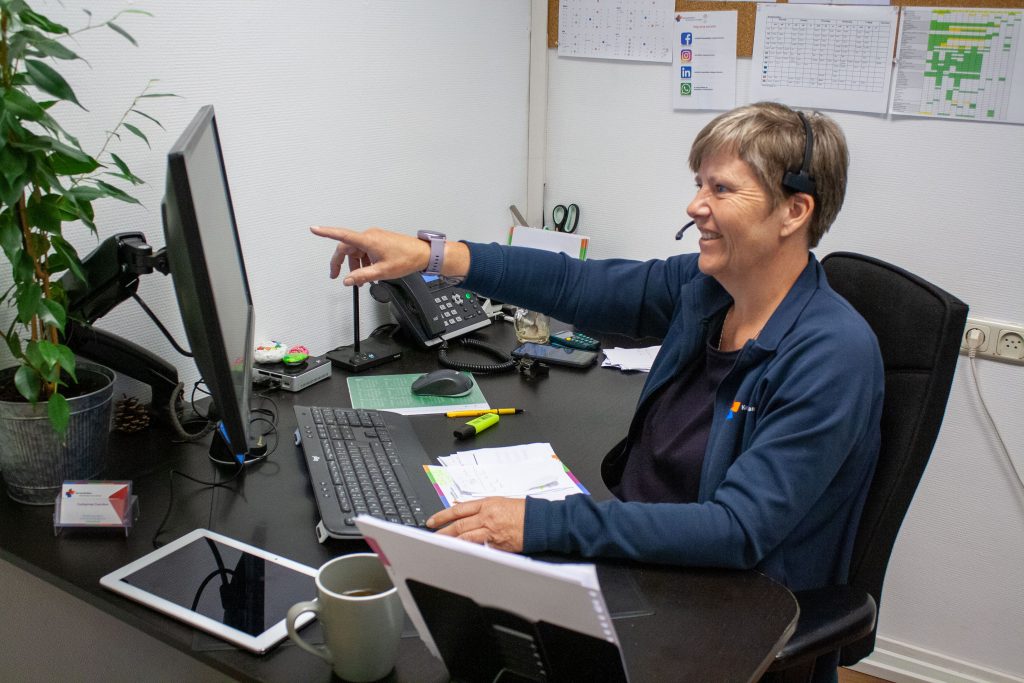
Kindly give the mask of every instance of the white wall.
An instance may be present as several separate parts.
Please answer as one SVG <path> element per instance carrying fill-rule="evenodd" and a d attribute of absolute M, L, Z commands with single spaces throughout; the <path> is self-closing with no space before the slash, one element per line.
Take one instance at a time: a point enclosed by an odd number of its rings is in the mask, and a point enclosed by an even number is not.
<path fill-rule="evenodd" d="M 165 131 L 138 117 L 131 121 L 146 132 L 152 149 L 128 133 L 113 148 L 148 184 L 134 191 L 143 208 L 105 199 L 96 206 L 100 237 L 125 230 L 142 230 L 155 248 L 164 245 L 160 212 L 167 150 L 202 105 L 214 104 L 255 307 L 257 338 L 304 344 L 317 354 L 352 341 L 350 291 L 327 277 L 332 244 L 308 234 L 309 225 L 386 226 L 410 232 L 428 227 L 482 240 L 501 239 L 509 226 L 508 204 L 526 205 L 529 0 L 346 1 L 322 0 L 291 4 L 265 0 L 229 3 L 185 0 L 170 3 L 134 3 L 156 16 L 125 15 L 118 21 L 139 43 L 138 49 L 107 28 L 78 34 L 72 47 L 90 64 L 57 64 L 89 112 L 61 102 L 53 113 L 94 154 L 125 108 L 152 77 L 160 79 L 155 91 L 175 93 L 179 98 L 145 100 L 139 107 L 162 121 Z M 134 302 L 125 303 L 98 323 L 176 363 L 186 383 L 198 378 L 192 362 L 176 354 Z M 139 292 L 183 345 L 185 340 L 170 278 L 156 274 L 143 277 Z M 117 0 L 44 4 L 39 8 L 73 28 L 85 25 L 84 6 L 100 21 L 129 5 Z M 363 290 L 363 336 L 388 317 Z M 83 255 L 97 244 L 83 229 L 70 231 L 70 239 Z"/>
<path fill-rule="evenodd" d="M 848 138 L 852 159 L 845 209 L 817 251 L 820 256 L 835 250 L 858 251 L 899 264 L 957 295 L 970 305 L 972 315 L 1024 323 L 1024 231 L 1020 228 L 1024 207 L 1024 126 L 909 119 L 834 112 Z M 990 681 L 998 672 L 1024 678 L 1024 494 L 997 449 L 978 406 L 966 362 L 960 362 L 941 434 L 896 546 L 887 578 L 880 616 L 880 648 L 900 646 L 909 657 L 928 661 L 927 675 L 936 676 L 942 667 L 955 672 L 944 680 L 963 680 L 970 674 Z M 691 140 L 715 113 L 671 111 L 668 65 L 558 58 L 554 50 L 549 52 L 547 210 L 556 203 L 577 202 L 581 207 L 581 231 L 592 236 L 591 257 L 658 257 L 697 247 L 693 232 L 676 244 L 673 233 L 688 219 L 684 211 L 695 189 L 686 161 Z M 1024 471 L 1024 367 L 977 361 L 986 399 L 1020 467 Z M 748 60 L 740 60 L 738 93 L 746 93 Z"/>

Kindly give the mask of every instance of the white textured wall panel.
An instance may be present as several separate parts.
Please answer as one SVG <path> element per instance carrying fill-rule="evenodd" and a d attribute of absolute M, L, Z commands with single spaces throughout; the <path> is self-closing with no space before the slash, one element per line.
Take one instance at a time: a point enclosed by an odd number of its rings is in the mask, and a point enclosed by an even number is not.
<path fill-rule="evenodd" d="M 155 88 L 181 97 L 147 100 L 140 108 L 162 121 L 165 132 L 140 118 L 133 121 L 147 132 L 152 149 L 129 134 L 113 147 L 148 184 L 135 192 L 144 208 L 106 200 L 96 205 L 101 237 L 123 230 L 142 230 L 154 247 L 164 244 L 159 212 L 167 150 L 202 104 L 214 104 L 255 306 L 257 337 L 304 344 L 317 354 L 352 340 L 350 290 L 326 278 L 331 245 L 307 232 L 312 223 L 362 228 L 377 224 L 411 232 L 424 227 L 445 229 L 454 236 L 483 240 L 500 239 L 509 226 L 508 204 L 526 201 L 529 0 L 342 1 L 322 0 L 296 3 L 184 1 L 136 3 L 156 16 L 124 15 L 118 22 L 138 40 L 138 49 L 107 28 L 78 34 L 73 48 L 91 64 L 59 65 L 89 112 L 61 103 L 54 114 L 94 154 L 133 96 L 152 78 L 161 79 Z M 126 302 L 98 324 L 176 362 L 185 381 L 197 378 L 192 362 L 177 355 L 133 302 Z M 139 293 L 184 344 L 185 339 L 170 279 L 151 274 L 143 279 Z M 44 9 L 74 28 L 85 24 L 84 6 L 104 20 L 126 5 L 109 1 L 49 3 Z M 386 318 L 381 306 L 363 293 L 364 334 Z M 97 243 L 82 230 L 69 230 L 71 240 L 84 254 Z"/>

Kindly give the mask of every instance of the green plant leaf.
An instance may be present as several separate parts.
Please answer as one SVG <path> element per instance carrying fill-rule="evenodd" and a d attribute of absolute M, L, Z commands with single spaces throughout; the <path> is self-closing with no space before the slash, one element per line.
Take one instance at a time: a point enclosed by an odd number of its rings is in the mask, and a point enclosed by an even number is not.
<path fill-rule="evenodd" d="M 42 298 L 42 290 L 38 283 L 31 281 L 20 287 L 16 295 L 16 299 L 18 312 L 18 321 L 23 324 L 27 325 L 36 314 L 39 309 Z"/>
<path fill-rule="evenodd" d="M 65 34 L 69 33 L 69 29 L 53 21 L 44 16 L 37 13 L 30 9 L 26 8 L 18 12 L 19 19 L 26 25 L 35 26 L 46 32 L 56 34 Z"/>
<path fill-rule="evenodd" d="M 41 387 L 41 378 L 33 369 L 25 365 L 21 365 L 15 373 L 15 385 L 20 394 L 34 405 L 38 400 Z"/>
<path fill-rule="evenodd" d="M 107 196 L 128 203 L 141 205 L 140 201 L 119 188 L 115 186 L 100 180 L 95 180 L 97 185 L 107 192 Z"/>
<path fill-rule="evenodd" d="M 62 44 L 55 40 L 38 32 L 31 28 L 26 28 L 12 35 L 10 41 L 10 57 L 19 59 L 25 56 L 41 56 L 69 60 L 81 59 L 78 55 Z"/>
<path fill-rule="evenodd" d="M 54 234 L 60 234 L 62 218 L 57 203 L 60 195 L 48 194 L 40 198 L 32 197 L 27 206 L 27 211 L 30 222 L 43 231 Z"/>
<path fill-rule="evenodd" d="M 5 340 L 12 355 L 16 358 L 23 358 L 23 353 L 21 347 L 21 341 L 19 336 L 16 332 L 12 331 L 5 335 Z"/>
<path fill-rule="evenodd" d="M 108 21 L 106 25 L 117 33 L 121 35 L 135 46 L 139 46 L 137 42 L 129 33 L 119 26 L 112 21 Z"/>
<path fill-rule="evenodd" d="M 70 415 L 70 408 L 67 399 L 60 392 L 56 392 L 50 396 L 47 405 L 47 411 L 50 422 L 55 432 L 60 435 L 64 435 L 66 433 Z"/>
<path fill-rule="evenodd" d="M 150 144 L 147 137 L 136 126 L 126 123 L 121 124 L 128 130 L 141 139 L 151 148 Z"/>
<path fill-rule="evenodd" d="M 78 100 L 69 84 L 58 72 L 47 64 L 37 60 L 25 59 L 24 62 L 27 74 L 32 83 L 41 90 L 59 99 L 72 102 L 84 110 L 85 109 Z"/>
<path fill-rule="evenodd" d="M 41 300 L 38 312 L 38 316 L 46 325 L 56 327 L 63 335 L 66 319 L 66 309 L 59 303 L 45 298 Z"/>
<path fill-rule="evenodd" d="M 0 172 L 11 187 L 17 186 L 17 180 L 22 177 L 28 167 L 28 160 L 27 155 L 13 151 L 10 146 L 5 146 L 0 152 Z"/>
<path fill-rule="evenodd" d="M 69 146 L 63 145 L 64 149 L 54 150 L 50 157 L 51 167 L 57 175 L 82 175 L 90 173 L 99 167 L 99 163 L 88 155 Z"/>
<path fill-rule="evenodd" d="M 88 282 L 87 278 L 81 267 L 80 260 L 76 251 L 73 246 L 69 243 L 60 235 L 54 235 L 51 239 L 52 244 L 58 256 L 64 260 L 68 269 L 70 269 L 76 278 L 82 282 Z M 56 267 L 51 262 L 51 269 L 56 271 Z"/>
<path fill-rule="evenodd" d="M 34 277 L 34 268 L 32 260 L 23 249 L 19 249 L 15 256 L 16 260 L 12 261 L 15 282 L 28 282 Z"/>
<path fill-rule="evenodd" d="M 83 202 L 88 203 L 105 196 L 107 194 L 101 189 L 91 185 L 80 185 L 65 191 L 64 196 L 72 199 L 76 202 Z"/>
<path fill-rule="evenodd" d="M 37 121 L 41 120 L 46 114 L 45 110 L 28 95 L 16 89 L 11 89 L 4 92 L 3 101 L 5 109 L 13 115 L 24 120 Z"/>
<path fill-rule="evenodd" d="M 60 343 L 57 347 L 58 356 L 62 370 L 68 374 L 76 384 L 78 380 L 76 372 L 77 368 L 75 355 L 71 349 Z"/>
<path fill-rule="evenodd" d="M 176 94 L 170 93 L 147 93 L 139 96 L 139 99 L 146 98 L 152 98 L 175 97 L 179 97 L 181 96 Z"/>
<path fill-rule="evenodd" d="M 138 115 L 150 120 L 162 129 L 166 130 L 162 123 L 158 120 L 152 116 L 141 111 L 137 109 L 130 109 L 131 112 Z"/>
<path fill-rule="evenodd" d="M 21 238 L 21 233 L 10 212 L 5 212 L 4 216 L 0 218 L 0 246 L 10 261 L 14 262 L 16 258 L 15 254 L 20 251 L 22 247 Z"/>
<path fill-rule="evenodd" d="M 57 345 L 45 340 L 39 342 L 37 345 L 41 357 L 50 365 L 54 365 L 58 364 L 59 360 L 57 352 Z"/>
<path fill-rule="evenodd" d="M 135 185 L 145 184 L 143 180 L 132 173 L 127 165 L 118 155 L 111 153 L 110 155 L 115 164 L 121 171 L 121 177 Z"/>

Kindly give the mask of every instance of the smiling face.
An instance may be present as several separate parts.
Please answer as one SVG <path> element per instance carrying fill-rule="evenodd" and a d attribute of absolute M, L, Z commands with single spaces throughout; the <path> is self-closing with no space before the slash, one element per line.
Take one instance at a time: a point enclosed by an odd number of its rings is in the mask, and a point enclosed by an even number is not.
<path fill-rule="evenodd" d="M 730 292 L 747 282 L 755 282 L 769 273 L 777 257 L 790 241 L 792 233 L 788 224 L 789 202 L 785 201 L 773 208 L 771 200 L 749 165 L 730 152 L 719 151 L 703 159 L 696 175 L 697 194 L 686 210 L 700 232 L 700 256 L 698 264 L 702 272 L 715 278 Z"/>

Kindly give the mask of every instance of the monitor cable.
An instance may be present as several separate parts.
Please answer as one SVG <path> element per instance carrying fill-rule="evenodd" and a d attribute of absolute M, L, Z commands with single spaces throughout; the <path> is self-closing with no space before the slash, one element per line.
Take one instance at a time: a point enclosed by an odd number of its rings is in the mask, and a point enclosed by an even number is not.
<path fill-rule="evenodd" d="M 277 404 L 266 396 L 259 396 L 274 406 L 273 410 L 261 407 L 251 410 L 258 416 L 250 418 L 250 425 L 265 423 L 270 427 L 258 435 L 257 446 L 251 450 L 251 454 L 239 460 L 225 461 L 209 458 L 217 464 L 233 467 L 233 471 L 226 479 L 219 481 L 206 481 L 173 469 L 168 472 L 169 496 L 167 509 L 152 539 L 153 548 L 160 548 L 163 544 L 158 539 L 163 533 L 174 506 L 174 477 L 177 476 L 205 487 L 213 488 L 224 487 L 237 479 L 247 467 L 267 459 L 276 451 L 279 441 L 279 433 L 277 427 Z"/>

